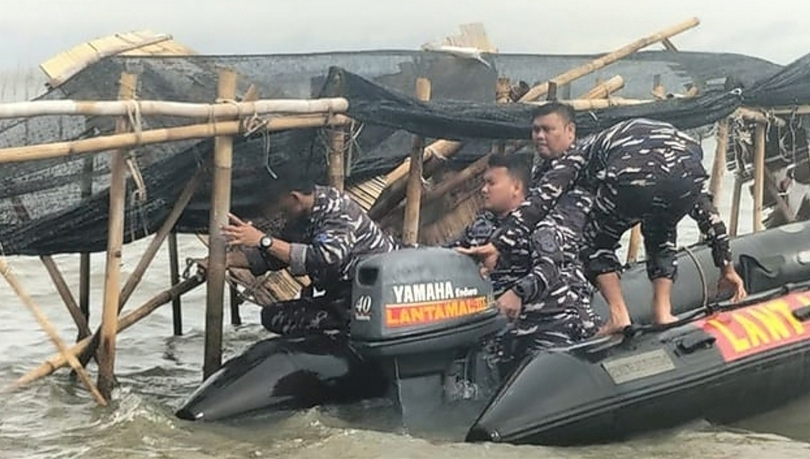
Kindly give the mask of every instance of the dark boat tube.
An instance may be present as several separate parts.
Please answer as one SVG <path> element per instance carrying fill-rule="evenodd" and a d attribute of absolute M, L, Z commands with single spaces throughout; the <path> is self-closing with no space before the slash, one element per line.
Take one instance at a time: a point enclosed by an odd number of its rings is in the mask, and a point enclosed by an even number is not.
<path fill-rule="evenodd" d="M 731 246 L 736 266 L 745 281 L 749 293 L 761 292 L 792 282 L 799 282 L 810 278 L 810 222 L 803 221 L 732 239 Z M 710 248 L 704 244 L 687 250 L 681 249 L 678 254 L 678 276 L 672 290 L 672 305 L 674 314 L 680 314 L 700 306 L 705 300 L 703 282 L 705 281 L 710 302 L 716 297 L 719 271 L 713 264 Z M 633 323 L 648 324 L 652 322 L 652 283 L 647 279 L 646 268 L 642 262 L 631 267 L 622 274 L 622 289 Z M 609 310 L 602 296 L 596 293 L 593 300 L 593 308 L 604 320 L 609 316 Z"/>
<path fill-rule="evenodd" d="M 489 441 L 517 444 L 572 445 L 619 441 L 644 432 L 677 426 L 696 419 L 729 422 L 769 410 L 810 391 L 810 283 L 805 282 L 799 291 L 789 292 L 780 289 L 754 296 L 741 307 L 662 332 L 652 332 L 624 340 L 618 338 L 596 340 L 566 349 L 543 352 L 523 361 L 504 383 L 468 432 L 466 440 L 470 442 Z"/>
<path fill-rule="evenodd" d="M 189 397 L 176 412 L 177 417 L 185 420 L 206 421 L 220 420 L 261 410 L 274 411 L 303 409 L 326 403 L 345 403 L 382 396 L 388 384 L 376 364 L 364 360 L 351 349 L 346 338 L 342 336 L 333 337 L 314 334 L 299 338 L 272 338 L 254 344 L 243 354 L 228 361 Z"/>

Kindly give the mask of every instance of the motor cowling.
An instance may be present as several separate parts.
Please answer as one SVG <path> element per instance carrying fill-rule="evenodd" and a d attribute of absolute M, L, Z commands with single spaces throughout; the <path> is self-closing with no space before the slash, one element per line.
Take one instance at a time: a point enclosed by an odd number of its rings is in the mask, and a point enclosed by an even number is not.
<path fill-rule="evenodd" d="M 469 257 L 450 249 L 434 247 L 406 249 L 372 256 L 358 264 L 352 291 L 351 341 L 356 350 L 364 355 L 376 357 L 398 357 L 421 354 L 434 354 L 440 351 L 474 346 L 485 336 L 499 330 L 505 324 L 493 301 L 493 291 L 489 279 L 481 276 L 478 265 Z M 418 359 L 428 367 L 430 355 Z"/>

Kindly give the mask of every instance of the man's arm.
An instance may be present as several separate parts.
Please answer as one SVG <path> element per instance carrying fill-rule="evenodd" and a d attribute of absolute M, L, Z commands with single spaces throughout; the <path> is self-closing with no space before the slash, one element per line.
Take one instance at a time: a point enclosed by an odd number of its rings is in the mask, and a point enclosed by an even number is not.
<path fill-rule="evenodd" d="M 535 232 L 532 236 L 532 269 L 528 274 L 516 282 L 512 289 L 521 300 L 523 304 L 531 303 L 536 301 L 545 294 L 552 282 L 560 277 L 559 266 L 563 261 L 563 253 L 552 228 L 543 228 Z"/>
<path fill-rule="evenodd" d="M 551 163 L 550 168 L 530 190 L 526 200 L 504 220 L 501 226 L 495 233 L 492 239 L 493 245 L 501 252 L 514 245 L 519 238 L 525 238 L 533 231 L 535 227 L 552 209 L 562 194 L 574 185 L 581 171 L 585 166 L 587 159 L 584 153 L 577 149 L 567 151 L 562 157 L 556 159 Z"/>
<path fill-rule="evenodd" d="M 716 267 L 721 268 L 732 261 L 732 254 L 730 248 L 729 236 L 724 223 L 712 202 L 710 195 L 704 192 L 699 197 L 696 203 L 689 213 L 690 217 L 696 221 L 700 230 L 704 235 L 712 249 L 713 260 Z"/>
<path fill-rule="evenodd" d="M 321 227 L 317 228 L 313 240 L 308 243 L 288 243 L 284 241 L 275 241 L 270 251 L 276 258 L 289 263 L 290 271 L 293 275 L 302 275 L 310 272 L 327 269 L 336 270 L 341 267 L 349 256 L 356 239 L 354 232 L 354 223 L 349 215 L 340 215 L 327 218 L 322 222 Z"/>

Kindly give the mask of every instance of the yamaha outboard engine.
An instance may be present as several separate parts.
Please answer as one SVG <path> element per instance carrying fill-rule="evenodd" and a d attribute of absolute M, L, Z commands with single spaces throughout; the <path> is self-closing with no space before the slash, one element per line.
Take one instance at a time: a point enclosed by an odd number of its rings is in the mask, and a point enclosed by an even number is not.
<path fill-rule="evenodd" d="M 402 250 L 370 257 L 358 265 L 352 292 L 351 340 L 353 348 L 361 355 L 380 364 L 392 383 L 390 395 L 397 403 L 405 419 L 415 419 L 428 415 L 446 401 L 445 379 L 459 358 L 463 358 L 478 349 L 483 339 L 503 329 L 507 321 L 494 305 L 491 281 L 481 276 L 476 261 L 451 249 L 428 247 Z"/>

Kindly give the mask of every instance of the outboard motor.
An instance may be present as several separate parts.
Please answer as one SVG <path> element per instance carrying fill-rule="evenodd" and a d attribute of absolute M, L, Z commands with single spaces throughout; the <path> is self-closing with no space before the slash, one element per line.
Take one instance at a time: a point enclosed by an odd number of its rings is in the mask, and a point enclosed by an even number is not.
<path fill-rule="evenodd" d="M 479 347 L 483 339 L 503 329 L 507 321 L 495 306 L 491 282 L 482 276 L 476 263 L 469 257 L 446 248 L 429 247 L 407 249 L 373 256 L 358 264 L 352 294 L 351 340 L 353 348 L 362 356 L 379 363 L 391 382 L 390 394 L 406 419 L 422 418 L 443 404 L 446 399 L 444 388 L 445 379 L 459 357 L 463 358 Z"/>

